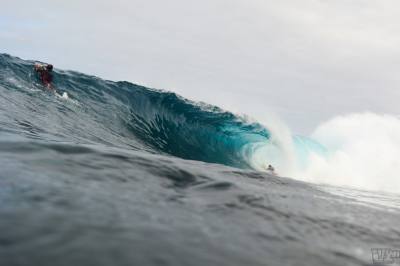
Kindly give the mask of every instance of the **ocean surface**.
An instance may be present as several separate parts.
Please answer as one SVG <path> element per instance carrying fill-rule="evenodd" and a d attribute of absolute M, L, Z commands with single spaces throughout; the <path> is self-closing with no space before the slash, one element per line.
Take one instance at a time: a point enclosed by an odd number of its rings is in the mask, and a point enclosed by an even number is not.
<path fill-rule="evenodd" d="M 394 193 L 365 191 L 359 189 L 309 183 L 285 177 L 285 149 L 272 129 L 255 121 L 204 103 L 193 102 L 171 92 L 147 88 L 126 82 L 113 82 L 76 72 L 54 69 L 54 85 L 59 95 L 45 91 L 32 69 L 35 63 L 0 53 L 0 265 L 81 266 L 138 265 L 242 265 L 370 265 L 380 257 L 375 248 L 400 249 L 400 196 Z M 308 138 L 293 135 L 294 150 L 301 168 L 310 153 L 323 155 L 327 152 L 324 146 Z M 267 173 L 264 168 L 270 163 L 276 167 L 278 175 Z M 60 97 L 65 91 L 69 97 Z"/>

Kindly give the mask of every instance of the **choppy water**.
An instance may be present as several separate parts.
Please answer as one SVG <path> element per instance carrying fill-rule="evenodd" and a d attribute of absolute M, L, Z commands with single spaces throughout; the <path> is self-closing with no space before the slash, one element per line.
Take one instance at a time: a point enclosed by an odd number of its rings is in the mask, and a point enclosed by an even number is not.
<path fill-rule="evenodd" d="M 399 248 L 400 197 L 394 194 L 370 192 L 309 184 L 291 179 L 274 176 L 254 170 L 252 155 L 261 145 L 273 145 L 270 131 L 259 123 L 251 122 L 215 107 L 186 100 L 173 93 L 154 90 L 124 82 L 112 82 L 70 71 L 55 70 L 55 86 L 59 92 L 67 91 L 71 99 L 66 100 L 43 91 L 32 70 L 33 62 L 0 54 L 0 265 L 264 265 L 371 265 L 371 248 Z"/>

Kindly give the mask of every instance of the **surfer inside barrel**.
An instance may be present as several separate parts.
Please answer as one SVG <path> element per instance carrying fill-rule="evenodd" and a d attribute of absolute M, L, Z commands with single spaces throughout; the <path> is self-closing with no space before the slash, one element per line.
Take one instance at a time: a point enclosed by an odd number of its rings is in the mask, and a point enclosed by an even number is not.
<path fill-rule="evenodd" d="M 273 166 L 269 164 L 267 168 L 267 171 L 271 174 L 276 175 L 275 170 Z"/>
<path fill-rule="evenodd" d="M 54 91 L 54 88 L 52 84 L 53 77 L 52 73 L 53 67 L 53 65 L 49 64 L 43 64 L 35 63 L 34 68 L 34 69 L 39 75 L 39 77 L 44 86 L 49 90 Z"/>

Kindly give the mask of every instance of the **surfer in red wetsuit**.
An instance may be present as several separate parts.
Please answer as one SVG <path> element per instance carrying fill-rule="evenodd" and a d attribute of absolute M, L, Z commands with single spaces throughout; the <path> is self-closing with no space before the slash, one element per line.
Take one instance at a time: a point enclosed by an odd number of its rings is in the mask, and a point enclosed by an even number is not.
<path fill-rule="evenodd" d="M 52 74 L 53 67 L 51 64 L 43 65 L 36 63 L 34 66 L 34 70 L 38 73 L 41 81 L 42 81 L 43 85 L 45 85 L 48 90 L 54 91 L 54 88 L 52 84 L 53 77 Z"/>

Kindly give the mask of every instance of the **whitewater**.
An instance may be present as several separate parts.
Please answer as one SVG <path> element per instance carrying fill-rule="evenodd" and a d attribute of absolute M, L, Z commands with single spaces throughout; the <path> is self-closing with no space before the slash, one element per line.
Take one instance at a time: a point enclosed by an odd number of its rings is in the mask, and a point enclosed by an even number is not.
<path fill-rule="evenodd" d="M 371 265 L 371 248 L 389 247 L 396 248 L 400 233 L 398 228 L 400 193 L 400 119 L 393 115 L 366 112 L 342 115 L 320 124 L 310 136 L 301 136 L 291 132 L 290 127 L 270 113 L 259 119 L 233 113 L 209 104 L 191 101 L 171 92 L 148 88 L 127 82 L 114 82 L 77 72 L 54 69 L 54 85 L 61 97 L 45 91 L 33 70 L 34 62 L 0 53 L 0 258 L 8 265 Z M 272 175 L 265 170 L 272 163 L 278 175 Z"/>

